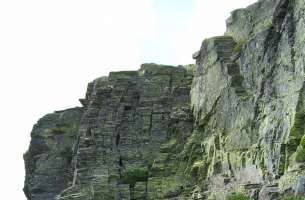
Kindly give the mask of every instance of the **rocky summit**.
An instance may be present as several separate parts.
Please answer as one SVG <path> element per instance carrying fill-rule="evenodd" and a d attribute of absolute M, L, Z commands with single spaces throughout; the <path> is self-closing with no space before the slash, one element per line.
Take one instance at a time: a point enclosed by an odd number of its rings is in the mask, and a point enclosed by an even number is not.
<path fill-rule="evenodd" d="M 101 77 L 89 83 L 85 98 L 80 99 L 82 107 L 59 111 L 45 116 L 39 120 L 32 130 L 29 150 L 24 155 L 26 174 L 24 192 L 28 200 L 215 200 L 305 200 L 305 6 L 305 0 L 261 0 L 245 9 L 235 10 L 227 21 L 227 30 L 225 35 L 204 40 L 201 49 L 193 55 L 197 64 L 185 66 L 169 66 L 144 63 L 138 71 L 111 72 L 108 77 Z"/>

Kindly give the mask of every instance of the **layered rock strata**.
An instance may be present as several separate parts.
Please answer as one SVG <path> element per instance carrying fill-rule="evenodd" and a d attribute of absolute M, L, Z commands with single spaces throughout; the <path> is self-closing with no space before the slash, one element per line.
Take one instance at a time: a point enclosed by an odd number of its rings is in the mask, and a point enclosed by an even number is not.
<path fill-rule="evenodd" d="M 227 31 L 225 35 L 204 40 L 201 49 L 193 55 L 197 65 L 175 67 L 151 64 L 144 64 L 139 71 L 115 72 L 89 83 L 85 100 L 81 99 L 83 107 L 57 112 L 43 117 L 33 128 L 31 145 L 25 156 L 26 169 L 25 194 L 29 200 L 50 200 L 155 199 L 206 199 L 223 200 L 234 194 L 242 195 L 255 200 L 276 200 L 288 195 L 305 196 L 305 92 L 304 75 L 305 31 L 305 2 L 300 0 L 262 0 L 246 8 L 234 11 L 227 21 Z"/>

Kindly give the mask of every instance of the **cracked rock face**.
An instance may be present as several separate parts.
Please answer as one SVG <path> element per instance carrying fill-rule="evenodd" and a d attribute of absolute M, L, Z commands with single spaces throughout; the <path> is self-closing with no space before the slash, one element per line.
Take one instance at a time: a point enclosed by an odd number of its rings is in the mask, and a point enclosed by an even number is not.
<path fill-rule="evenodd" d="M 26 172 L 26 175 L 24 191 L 28 199 L 54 199 L 54 196 L 58 194 L 63 190 L 68 187 L 69 183 L 73 176 L 73 170 L 71 167 L 71 162 L 74 154 L 73 149 L 77 138 L 80 120 L 83 113 L 83 108 L 75 108 L 46 115 L 41 119 L 40 119 L 33 129 L 31 135 L 32 138 L 29 150 L 27 152 L 24 156 Z"/>
<path fill-rule="evenodd" d="M 178 170 L 176 164 L 180 158 L 174 153 L 179 151 L 192 132 L 193 118 L 190 108 L 190 92 L 193 74 L 182 67 L 160 66 L 152 64 L 145 64 L 139 71 L 121 72 L 110 73 L 109 77 L 104 77 L 89 83 L 86 98 L 81 100 L 85 107 L 77 109 L 83 111 L 81 115 L 73 116 L 78 119 L 77 128 L 73 133 L 71 144 L 68 149 L 72 153 L 68 155 L 67 170 L 72 171 L 65 182 L 58 180 L 62 186 L 53 193 L 53 188 L 36 185 L 35 181 L 43 181 L 43 177 L 36 179 L 35 175 L 39 173 L 40 167 L 43 173 L 51 173 L 46 175 L 45 179 L 54 179 L 54 174 L 48 171 L 46 160 L 32 160 L 37 155 L 32 155 L 31 149 L 25 156 L 26 163 L 32 162 L 33 170 L 27 173 L 35 176 L 27 178 L 25 190 L 29 199 L 85 199 L 143 199 L 148 198 L 153 199 L 174 196 L 181 193 L 183 187 L 177 177 L 169 176 Z M 37 139 L 33 136 L 31 148 L 39 152 L 40 144 L 44 147 L 48 142 L 47 138 L 39 138 L 39 146 L 35 144 Z M 46 132 L 43 118 L 35 127 L 33 132 L 40 136 Z M 41 154 L 42 159 L 51 155 L 50 162 L 54 160 L 52 149 L 57 148 L 53 146 L 49 150 L 46 146 L 45 153 Z M 166 187 L 167 181 L 163 179 L 166 176 L 170 177 L 168 181 L 177 184 L 170 187 Z M 49 167 L 62 168 L 62 163 L 55 162 Z M 62 171 L 55 171 L 56 176 L 63 177 Z M 50 131 L 50 137 L 56 137 L 58 133 Z M 71 133 L 62 132 L 60 134 L 62 138 Z M 60 146 L 62 141 L 54 141 L 54 145 Z M 52 124 L 57 123 L 49 120 L 47 122 Z M 67 122 L 66 126 L 75 126 Z M 63 111 L 64 114 L 70 111 Z"/>
<path fill-rule="evenodd" d="M 30 148 L 24 157 L 26 167 L 25 194 L 29 200 L 47 200 L 60 199 L 64 200 L 157 199 L 205 199 L 224 200 L 229 195 L 236 193 L 245 195 L 257 200 L 277 200 L 286 195 L 305 195 L 305 92 L 304 75 L 305 31 L 305 2 L 300 0 L 261 0 L 247 8 L 234 11 L 227 21 L 227 31 L 224 35 L 204 40 L 200 51 L 194 54 L 196 65 L 174 67 L 144 63 L 139 71 L 113 72 L 107 77 L 99 78 L 88 84 L 86 97 L 80 100 L 84 107 L 55 112 L 40 119 L 33 129 Z"/>

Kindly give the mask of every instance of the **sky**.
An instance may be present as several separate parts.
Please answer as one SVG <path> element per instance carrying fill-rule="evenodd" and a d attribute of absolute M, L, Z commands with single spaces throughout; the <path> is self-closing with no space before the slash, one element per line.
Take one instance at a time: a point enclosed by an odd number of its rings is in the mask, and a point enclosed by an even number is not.
<path fill-rule="evenodd" d="M 22 192 L 24 177 L 24 166 L 22 156 L 28 147 L 32 126 L 44 115 L 51 112 L 81 105 L 77 100 L 84 97 L 86 90 L 87 83 L 98 77 L 106 75 L 111 71 L 130 70 L 137 70 L 142 63 L 154 63 L 176 65 L 194 63 L 191 55 L 200 48 L 202 40 L 211 36 L 222 35 L 225 31 L 225 19 L 229 17 L 231 11 L 238 8 L 245 7 L 257 0 L 121 0 L 0 0 L 0 112 L 1 127 L 0 154 L 1 161 L 0 170 L 0 191 L 2 199 L 12 199 L 21 200 L 26 199 Z"/>

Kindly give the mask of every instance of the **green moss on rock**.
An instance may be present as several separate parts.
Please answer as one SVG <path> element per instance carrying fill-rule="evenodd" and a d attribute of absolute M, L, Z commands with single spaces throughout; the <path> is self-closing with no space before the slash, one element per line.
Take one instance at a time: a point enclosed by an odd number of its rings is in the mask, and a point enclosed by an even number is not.
<path fill-rule="evenodd" d="M 296 157 L 295 158 L 296 162 L 300 162 L 299 163 L 301 162 L 305 162 L 305 149 L 300 146 L 299 146 L 296 152 Z"/>
<path fill-rule="evenodd" d="M 241 40 L 237 42 L 233 50 L 234 53 L 240 53 L 244 45 L 246 44 L 247 40 L 245 39 L 241 39 Z"/>
<path fill-rule="evenodd" d="M 304 150 L 305 148 L 305 135 L 304 135 L 301 140 L 300 144 Z"/>
<path fill-rule="evenodd" d="M 184 188 L 184 177 L 183 179 L 179 177 L 154 177 L 149 179 L 147 191 L 148 191 L 148 199 L 164 199 L 173 198 L 179 196 L 182 192 Z"/>
<path fill-rule="evenodd" d="M 146 168 L 137 168 L 130 170 L 122 174 L 122 179 L 123 183 L 134 185 L 137 182 L 143 182 L 147 181 L 148 177 L 148 169 Z"/>
<path fill-rule="evenodd" d="M 300 197 L 289 195 L 288 196 L 284 196 L 284 197 L 280 199 L 282 200 L 305 200 L 305 198 L 304 197 Z"/>
<path fill-rule="evenodd" d="M 250 200 L 250 199 L 246 194 L 242 193 L 231 193 L 233 194 L 229 194 L 226 198 L 226 200 Z"/>
<path fill-rule="evenodd" d="M 177 143 L 177 140 L 174 138 L 171 139 L 166 143 L 162 145 L 161 144 L 160 151 L 161 153 L 165 153 L 171 151 Z"/>

